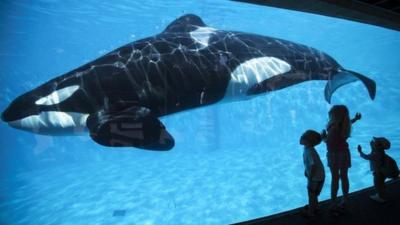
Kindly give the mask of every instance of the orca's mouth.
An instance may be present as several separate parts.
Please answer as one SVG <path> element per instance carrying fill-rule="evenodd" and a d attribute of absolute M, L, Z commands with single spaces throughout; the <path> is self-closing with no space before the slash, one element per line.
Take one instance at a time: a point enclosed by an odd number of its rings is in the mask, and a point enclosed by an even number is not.
<path fill-rule="evenodd" d="M 10 122 L 15 121 L 21 119 L 17 114 L 17 113 L 13 112 L 15 111 L 10 108 L 12 107 L 8 107 L 1 115 L 1 117 L 2 121 L 6 122 Z"/>
<path fill-rule="evenodd" d="M 9 122 L 10 121 L 10 117 L 8 112 L 7 109 L 6 110 L 2 112 L 1 116 L 1 120 L 5 122 Z"/>

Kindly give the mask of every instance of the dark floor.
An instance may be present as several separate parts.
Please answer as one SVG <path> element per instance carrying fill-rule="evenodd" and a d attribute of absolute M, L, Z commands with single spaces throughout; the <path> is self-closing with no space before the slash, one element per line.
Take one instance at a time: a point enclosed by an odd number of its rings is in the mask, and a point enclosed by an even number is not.
<path fill-rule="evenodd" d="M 335 216 L 329 212 L 329 201 L 327 200 L 320 203 L 321 210 L 321 214 L 317 216 L 316 221 L 311 221 L 302 216 L 302 208 L 299 208 L 273 215 L 244 222 L 236 223 L 239 225 L 259 225 L 263 224 L 268 225 L 325 225 L 400 225 L 400 179 L 387 182 L 386 184 L 389 200 L 383 204 L 375 202 L 369 199 L 369 196 L 374 193 L 373 187 L 367 188 L 350 194 L 350 197 L 345 212 L 339 216 Z"/>

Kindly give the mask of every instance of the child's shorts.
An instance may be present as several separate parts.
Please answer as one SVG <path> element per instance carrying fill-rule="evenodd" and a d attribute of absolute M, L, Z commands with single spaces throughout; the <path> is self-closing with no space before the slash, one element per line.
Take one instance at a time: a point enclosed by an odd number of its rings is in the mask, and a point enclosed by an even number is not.
<path fill-rule="evenodd" d="M 331 151 L 333 152 L 328 151 L 327 154 L 328 167 L 333 168 L 343 169 L 350 168 L 351 166 L 351 160 L 350 151 L 347 149 L 344 150 L 336 152 Z"/>
<path fill-rule="evenodd" d="M 315 194 L 317 197 L 320 194 L 324 184 L 324 180 L 320 181 L 308 181 L 307 188 L 309 192 Z"/>

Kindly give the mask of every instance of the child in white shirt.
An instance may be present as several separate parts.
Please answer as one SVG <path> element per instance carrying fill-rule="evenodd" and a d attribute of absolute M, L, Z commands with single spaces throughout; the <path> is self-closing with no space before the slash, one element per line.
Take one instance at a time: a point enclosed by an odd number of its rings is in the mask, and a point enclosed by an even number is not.
<path fill-rule="evenodd" d="M 300 144 L 304 145 L 303 160 L 305 168 L 305 175 L 307 178 L 307 185 L 308 195 L 309 201 L 308 210 L 306 214 L 307 217 L 314 218 L 317 205 L 318 205 L 318 197 L 321 192 L 324 183 L 325 175 L 324 167 L 320 158 L 314 147 L 319 144 L 320 144 L 322 139 L 320 134 L 313 130 L 308 130 L 300 137 Z"/>

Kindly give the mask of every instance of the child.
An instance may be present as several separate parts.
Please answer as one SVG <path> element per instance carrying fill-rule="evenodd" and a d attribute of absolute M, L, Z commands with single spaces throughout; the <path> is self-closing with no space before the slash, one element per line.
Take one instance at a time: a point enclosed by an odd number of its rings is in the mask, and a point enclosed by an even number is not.
<path fill-rule="evenodd" d="M 331 210 L 335 215 L 344 210 L 348 195 L 349 189 L 348 169 L 351 167 L 351 158 L 347 140 L 351 136 L 352 124 L 361 119 L 361 113 L 356 113 L 354 118 L 350 120 L 349 109 L 344 105 L 334 105 L 329 112 L 329 120 L 325 130 L 322 133 L 322 139 L 326 142 L 327 148 L 327 158 L 328 164 L 331 174 Z M 339 187 L 339 181 L 341 182 L 341 186 L 343 197 L 340 203 L 337 202 L 337 194 Z"/>
<path fill-rule="evenodd" d="M 305 175 L 307 178 L 307 186 L 309 202 L 308 209 L 305 214 L 305 216 L 311 218 L 315 218 L 315 214 L 316 208 L 318 204 L 318 197 L 322 189 L 324 183 L 325 175 L 324 168 L 320 158 L 314 147 L 319 144 L 320 144 L 322 139 L 320 134 L 313 130 L 308 130 L 300 137 L 300 144 L 304 145 L 303 160 L 305 168 Z"/>
<path fill-rule="evenodd" d="M 384 150 L 389 149 L 391 144 L 386 138 L 382 137 L 373 137 L 370 143 L 371 149 L 371 153 L 367 154 L 363 153 L 360 144 L 357 148 L 360 155 L 363 158 L 370 161 L 370 168 L 373 173 L 374 181 L 374 186 L 376 190 L 377 194 L 369 196 L 371 199 L 381 203 L 385 202 L 385 188 L 384 184 L 385 178 L 384 174 L 381 172 L 381 168 L 383 165 L 385 158 L 385 154 Z"/>

